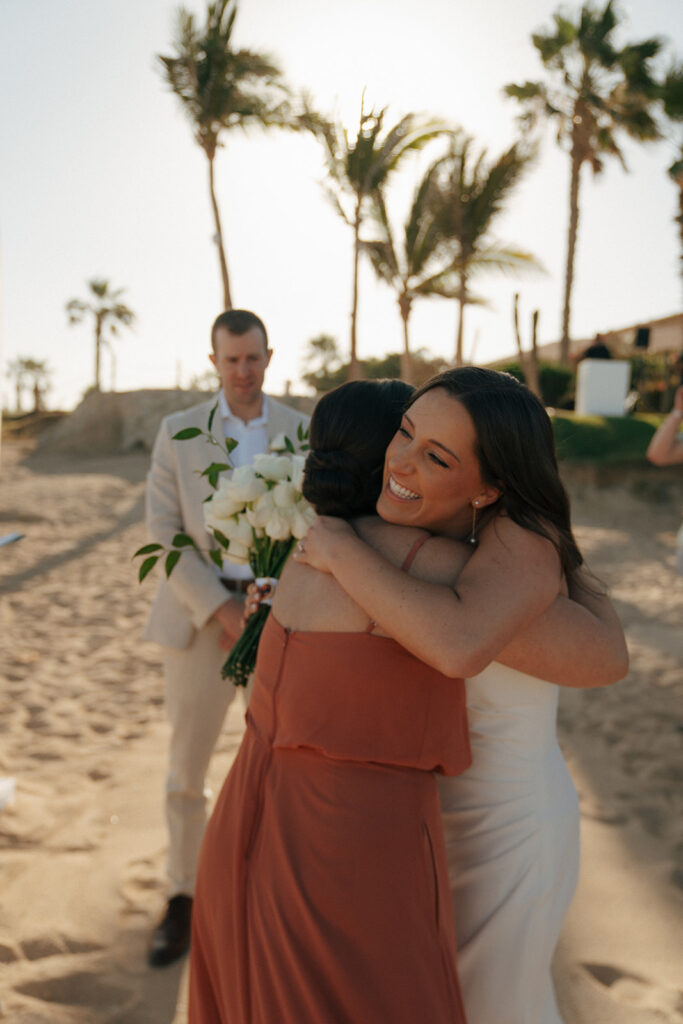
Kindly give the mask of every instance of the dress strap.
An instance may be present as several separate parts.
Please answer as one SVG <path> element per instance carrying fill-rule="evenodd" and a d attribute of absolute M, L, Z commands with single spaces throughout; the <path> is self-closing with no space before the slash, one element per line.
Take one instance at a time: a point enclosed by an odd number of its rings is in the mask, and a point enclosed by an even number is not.
<path fill-rule="evenodd" d="M 426 536 L 420 538 L 414 543 L 401 566 L 401 570 L 407 572 L 410 568 L 417 554 L 425 542 L 430 539 L 431 535 L 427 534 Z"/>
<path fill-rule="evenodd" d="M 407 572 L 410 568 L 417 554 L 423 545 L 427 540 L 431 539 L 431 535 L 429 534 L 420 538 L 414 543 L 401 566 L 401 570 Z M 365 630 L 365 633 L 370 634 L 373 632 L 377 624 L 371 620 Z"/>

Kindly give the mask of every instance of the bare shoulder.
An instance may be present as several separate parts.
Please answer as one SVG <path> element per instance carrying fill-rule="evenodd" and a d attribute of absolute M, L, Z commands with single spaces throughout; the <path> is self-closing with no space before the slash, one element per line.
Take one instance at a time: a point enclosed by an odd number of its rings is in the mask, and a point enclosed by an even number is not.
<path fill-rule="evenodd" d="M 396 565 L 401 565 L 415 544 L 419 541 L 427 541 L 431 536 L 428 531 L 418 528 L 400 526 L 388 523 L 376 516 L 363 516 L 353 520 L 353 526 L 359 537 L 386 559 Z"/>
<path fill-rule="evenodd" d="M 452 586 L 472 552 L 471 547 L 462 542 L 434 535 L 423 529 L 389 524 L 376 517 L 365 517 L 354 522 L 354 527 L 362 538 L 381 554 L 396 565 L 402 565 L 416 544 L 421 544 L 409 568 L 410 574 L 425 581 Z"/>
<path fill-rule="evenodd" d="M 430 582 L 453 585 L 470 558 L 473 552 L 472 546 L 464 542 L 440 536 L 430 536 L 426 542 L 421 546 L 409 571 L 413 575 Z"/>
<path fill-rule="evenodd" d="M 508 515 L 499 515 L 482 530 L 476 552 L 476 559 L 479 566 L 485 560 L 512 568 L 519 566 L 544 572 L 560 573 L 560 559 L 556 548 L 551 540 L 516 523 Z"/>

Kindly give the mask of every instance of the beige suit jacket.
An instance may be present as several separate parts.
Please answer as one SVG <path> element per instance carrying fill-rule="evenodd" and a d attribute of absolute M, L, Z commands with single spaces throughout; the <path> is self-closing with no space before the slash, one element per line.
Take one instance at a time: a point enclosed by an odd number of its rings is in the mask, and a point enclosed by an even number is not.
<path fill-rule="evenodd" d="M 206 431 L 210 411 L 215 404 L 216 397 L 169 416 L 162 421 L 154 446 L 147 482 L 146 519 L 149 540 L 170 546 L 173 536 L 181 530 L 191 536 L 201 550 L 217 546 L 204 527 L 203 502 L 213 492 L 205 477 L 199 475 L 216 457 L 217 449 L 207 444 L 204 436 L 184 441 L 172 441 L 173 434 L 188 427 L 198 427 Z M 172 648 L 184 649 L 190 646 L 197 631 L 203 627 L 228 596 L 208 555 L 188 548 L 183 553 L 170 578 L 160 582 L 143 635 L 144 639 Z M 310 418 L 268 396 L 268 419 L 267 432 L 269 444 L 282 432 L 295 443 L 298 424 L 307 425 Z"/>

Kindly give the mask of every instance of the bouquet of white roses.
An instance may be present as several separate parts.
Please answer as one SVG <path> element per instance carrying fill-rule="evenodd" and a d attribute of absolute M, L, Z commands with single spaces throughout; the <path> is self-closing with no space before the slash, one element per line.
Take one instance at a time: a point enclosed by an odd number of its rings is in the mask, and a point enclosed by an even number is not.
<path fill-rule="evenodd" d="M 190 426 L 173 435 L 173 440 L 186 441 L 203 436 L 208 444 L 219 448 L 221 461 L 212 461 L 201 474 L 215 491 L 204 504 L 205 525 L 220 546 L 208 552 L 209 557 L 221 569 L 225 560 L 238 564 L 249 564 L 259 585 L 278 578 L 295 541 L 303 537 L 315 518 L 314 510 L 301 494 L 305 457 L 295 453 L 294 443 L 282 433 L 270 445 L 288 454 L 257 454 L 252 464 L 234 469 L 230 479 L 220 478 L 224 472 L 233 469 L 231 455 L 238 443 L 229 437 L 220 442 L 210 431 L 218 408 L 217 404 L 211 409 L 206 430 Z M 255 663 L 260 636 L 270 609 L 269 602 L 264 601 L 248 623 L 223 666 L 222 676 L 231 678 L 236 685 L 246 685 Z M 137 573 L 141 583 L 160 559 L 165 556 L 165 571 L 168 578 L 187 548 L 199 550 L 193 538 L 184 532 L 175 533 L 169 546 L 156 542 L 147 543 L 132 555 L 143 558 Z M 302 450 L 307 449 L 307 431 L 300 424 L 297 430 L 297 441 Z"/>
<path fill-rule="evenodd" d="M 231 477 L 220 482 L 218 488 L 204 506 L 204 515 L 207 528 L 220 546 L 209 555 L 221 567 L 224 559 L 237 564 L 249 564 L 258 584 L 278 578 L 295 541 L 303 537 L 315 518 L 315 511 L 301 494 L 305 456 L 295 454 L 287 455 L 264 454 L 255 456 L 252 464 L 235 469 Z M 246 685 L 254 666 L 261 633 L 270 609 L 269 605 L 263 603 L 250 619 L 223 666 L 223 677 L 230 677 L 236 685 Z"/>

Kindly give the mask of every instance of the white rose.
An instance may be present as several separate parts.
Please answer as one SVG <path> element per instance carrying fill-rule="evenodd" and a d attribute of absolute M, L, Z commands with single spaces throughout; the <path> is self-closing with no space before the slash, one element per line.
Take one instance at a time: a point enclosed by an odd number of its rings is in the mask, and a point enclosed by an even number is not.
<path fill-rule="evenodd" d="M 298 540 L 305 536 L 309 528 L 313 523 L 317 517 L 315 511 L 308 501 L 302 498 L 297 503 L 294 509 L 291 525 L 291 534 Z"/>
<path fill-rule="evenodd" d="M 205 520 L 207 523 L 209 517 L 216 517 L 226 519 L 240 511 L 243 507 L 244 501 L 235 494 L 230 488 L 230 480 L 222 480 L 218 488 L 211 497 L 211 500 L 205 503 L 203 507 Z"/>
<path fill-rule="evenodd" d="M 272 492 L 266 492 L 253 504 L 252 508 L 246 510 L 246 514 L 247 520 L 253 528 L 262 530 L 275 509 L 275 503 L 273 497 Z"/>
<path fill-rule="evenodd" d="M 226 482 L 228 486 L 230 496 L 235 500 L 241 499 L 242 505 L 254 501 L 268 489 L 263 480 L 256 476 L 254 466 L 247 465 L 235 469 L 230 480 Z"/>
<path fill-rule="evenodd" d="M 207 530 L 216 528 L 221 530 L 221 532 L 225 532 L 227 524 L 234 520 L 234 516 L 241 506 L 236 509 L 225 501 L 218 505 L 212 501 L 206 503 L 203 507 L 204 522 Z"/>
<path fill-rule="evenodd" d="M 252 541 L 252 535 L 251 526 L 245 513 L 236 517 L 232 517 L 224 521 L 218 527 L 225 536 L 230 540 L 234 540 L 246 546 L 250 546 Z"/>
<path fill-rule="evenodd" d="M 271 452 L 278 452 L 286 450 L 286 435 L 282 431 L 272 440 L 269 447 Z"/>
<path fill-rule="evenodd" d="M 306 458 L 302 455 L 296 454 L 291 456 L 292 467 L 291 478 L 292 484 L 299 493 L 302 491 L 305 464 Z"/>
<path fill-rule="evenodd" d="M 234 564 L 245 565 L 249 563 L 249 548 L 243 544 L 236 540 L 231 540 L 228 548 L 224 555 L 224 560 Z"/>
<path fill-rule="evenodd" d="M 268 480 L 274 482 L 288 479 L 291 471 L 291 460 L 286 456 L 267 454 L 259 454 L 254 457 L 253 467 L 256 473 Z"/>
<path fill-rule="evenodd" d="M 266 535 L 272 540 L 287 540 L 291 535 L 291 525 L 289 517 L 281 509 L 276 509 L 269 518 L 264 527 Z"/>
<path fill-rule="evenodd" d="M 287 509 L 291 508 L 295 505 L 298 496 L 294 487 L 290 481 L 281 481 L 273 488 L 271 492 L 275 505 L 280 509 Z"/>

